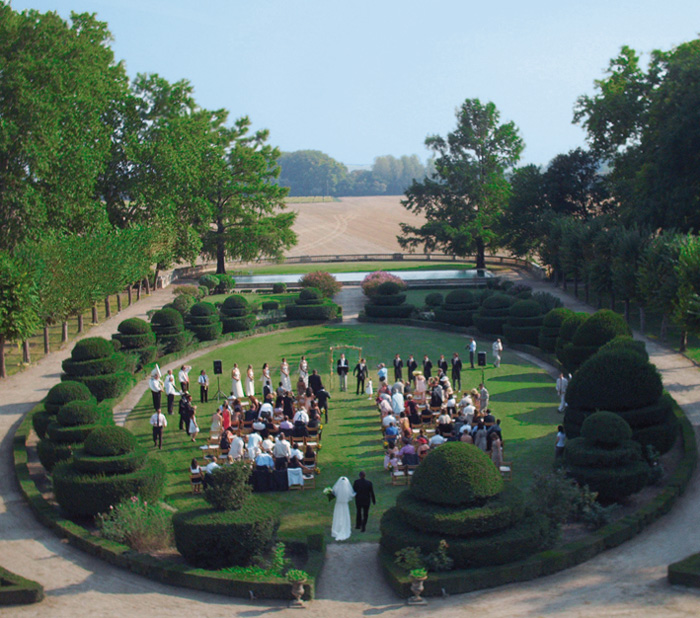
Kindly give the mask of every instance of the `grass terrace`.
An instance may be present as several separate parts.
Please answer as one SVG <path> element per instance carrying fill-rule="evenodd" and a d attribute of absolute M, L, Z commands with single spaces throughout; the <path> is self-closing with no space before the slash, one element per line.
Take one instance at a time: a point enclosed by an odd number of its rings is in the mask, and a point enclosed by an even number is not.
<path fill-rule="evenodd" d="M 271 364 L 274 386 L 278 383 L 280 357 L 287 357 L 295 382 L 297 362 L 304 353 L 311 369 L 317 368 L 329 387 L 329 346 L 346 344 L 362 346 L 376 386 L 376 367 L 379 362 L 389 363 L 397 351 L 406 359 L 411 352 L 419 360 L 426 352 L 435 362 L 442 352 L 448 359 L 455 350 L 466 356 L 467 338 L 423 329 L 367 324 L 350 326 L 328 325 L 299 328 L 242 340 L 192 361 L 191 382 L 201 432 L 196 444 L 190 442 L 184 431 L 178 431 L 177 404 L 164 435 L 163 450 L 157 453 L 168 465 L 167 502 L 179 510 L 204 506 L 203 497 L 191 493 L 188 469 L 193 456 L 203 463 L 199 446 L 205 443 L 216 402 L 200 405 L 195 377 L 205 368 L 211 378 L 210 396 L 217 391 L 212 368 L 214 358 L 223 360 L 224 374 L 221 378 L 221 390 L 227 393 L 231 389 L 230 370 L 236 361 L 244 372 L 250 362 L 256 371 L 256 394 L 261 391 L 260 375 L 263 362 Z M 355 380 L 350 376 L 348 393 L 339 393 L 335 378 L 331 386 L 329 423 L 324 425 L 318 464 L 321 470 L 315 489 L 263 494 L 261 499 L 281 504 L 283 515 L 279 535 L 284 540 L 305 539 L 307 534 L 319 532 L 329 537 L 333 506 L 322 494 L 323 488 L 334 483 L 341 474 L 354 479 L 360 470 L 365 470 L 375 486 L 377 504 L 371 511 L 367 534 L 353 534 L 351 541 L 379 541 L 379 516 L 393 504 L 402 487 L 392 487 L 384 469 L 379 414 L 374 403 L 366 395 L 354 396 Z M 551 467 L 556 429 L 561 417 L 556 413 L 557 399 L 552 378 L 506 350 L 501 369 L 487 368 L 485 374 L 495 415 L 502 420 L 506 459 L 514 462 L 514 482 L 520 485 L 528 484 L 533 470 Z M 148 390 L 128 418 L 126 426 L 137 435 L 140 443 L 153 451 L 149 421 L 153 409 Z M 462 389 L 476 387 L 481 380 L 481 370 L 464 369 Z M 351 369 L 357 360 L 357 352 L 348 350 Z M 490 348 L 490 342 L 478 341 L 481 350 Z"/>

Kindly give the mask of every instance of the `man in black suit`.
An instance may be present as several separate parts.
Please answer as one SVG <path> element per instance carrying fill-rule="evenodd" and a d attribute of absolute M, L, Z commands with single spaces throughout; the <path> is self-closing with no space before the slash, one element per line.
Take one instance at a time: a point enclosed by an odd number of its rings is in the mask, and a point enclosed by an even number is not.
<path fill-rule="evenodd" d="M 395 382 L 402 380 L 402 374 L 403 362 L 399 354 L 396 354 L 394 361 L 393 361 L 395 377 Z"/>
<path fill-rule="evenodd" d="M 322 379 L 315 368 L 312 373 L 309 377 L 309 386 L 312 390 L 315 396 L 319 391 L 323 388 Z"/>
<path fill-rule="evenodd" d="M 353 485 L 353 489 L 355 493 L 356 513 L 356 529 L 360 529 L 363 533 L 366 528 L 370 504 L 376 504 L 375 495 L 373 489 L 373 484 L 365 478 L 365 471 L 359 472 L 359 479 L 355 480 Z"/>
<path fill-rule="evenodd" d="M 440 357 L 437 364 L 439 369 L 443 371 L 442 372 L 446 374 L 447 372 L 448 364 L 444 356 L 445 355 L 440 355 Z"/>
<path fill-rule="evenodd" d="M 414 355 L 410 355 L 407 364 L 407 369 L 408 381 L 411 382 L 413 381 L 413 372 L 417 370 L 418 365 L 413 356 Z"/>
<path fill-rule="evenodd" d="M 368 373 L 368 369 L 364 358 L 362 358 L 355 367 L 353 371 L 353 375 L 355 375 L 357 379 L 356 395 L 359 395 L 364 392 L 365 383 Z"/>
<path fill-rule="evenodd" d="M 459 356 L 455 351 L 451 360 L 452 368 L 452 385 L 454 390 L 461 390 L 461 378 L 462 362 Z"/>
<path fill-rule="evenodd" d="M 423 374 L 426 380 L 428 380 L 432 375 L 432 363 L 427 355 L 425 355 L 423 361 Z"/>

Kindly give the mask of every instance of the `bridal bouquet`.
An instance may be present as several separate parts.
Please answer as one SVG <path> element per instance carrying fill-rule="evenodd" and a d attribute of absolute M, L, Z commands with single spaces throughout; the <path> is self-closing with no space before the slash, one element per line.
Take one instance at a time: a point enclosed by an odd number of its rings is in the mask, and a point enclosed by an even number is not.
<path fill-rule="evenodd" d="M 328 486 L 330 487 L 326 487 L 323 491 L 323 493 L 327 498 L 329 502 L 333 501 L 336 497 L 333 491 L 332 487 Z"/>

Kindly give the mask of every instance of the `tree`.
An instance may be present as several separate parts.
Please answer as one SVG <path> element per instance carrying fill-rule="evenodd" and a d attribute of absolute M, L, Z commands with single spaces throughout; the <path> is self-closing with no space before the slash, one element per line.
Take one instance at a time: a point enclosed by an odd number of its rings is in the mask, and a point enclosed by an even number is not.
<path fill-rule="evenodd" d="M 675 303 L 674 316 L 681 328 L 680 352 L 685 352 L 687 348 L 687 338 L 689 333 L 700 333 L 700 238 L 688 234 L 681 245 L 677 263 L 675 268 L 678 279 L 678 290 Z"/>
<path fill-rule="evenodd" d="M 625 223 L 637 222 L 650 229 L 675 228 L 683 232 L 700 228 L 700 209 L 698 203 L 700 180 L 697 170 L 700 165 L 700 93 L 696 85 L 700 80 L 700 40 L 693 40 L 667 52 L 653 51 L 647 72 L 641 69 L 638 55 L 628 47 L 623 47 L 619 56 L 611 61 L 606 79 L 596 81 L 597 95 L 579 97 L 573 120 L 582 124 L 588 133 L 588 139 L 595 152 L 611 161 L 614 167 L 609 179 Z"/>
<path fill-rule="evenodd" d="M 0 162 L 0 248 L 11 250 L 23 239 L 39 239 L 48 228 L 80 232 L 104 221 L 103 209 L 95 198 L 95 184 L 109 154 L 111 131 L 105 119 L 112 102 L 126 85 L 123 67 L 115 62 L 108 43 L 111 37 L 106 25 L 88 14 L 72 14 L 70 26 L 55 13 L 42 14 L 36 11 L 17 13 L 6 3 L 0 3 Z"/>
<path fill-rule="evenodd" d="M 545 216 L 548 211 L 544 189 L 543 175 L 538 166 L 531 164 L 514 170 L 510 178 L 511 194 L 499 221 L 499 235 L 502 244 L 510 250 L 516 256 L 523 257 L 534 251 L 542 237 Z"/>
<path fill-rule="evenodd" d="M 323 152 L 315 150 L 301 150 L 293 152 L 280 154 L 278 163 L 281 170 L 278 182 L 281 186 L 289 188 L 289 194 L 295 196 L 333 196 L 338 195 L 338 189 L 347 176 L 347 167 Z"/>
<path fill-rule="evenodd" d="M 635 226 L 630 228 L 618 227 L 615 231 L 614 237 L 613 256 L 611 269 L 612 281 L 612 286 L 617 296 L 624 300 L 624 311 L 625 319 L 629 324 L 630 314 L 630 300 L 638 298 L 637 273 L 640 258 L 647 240 L 647 235 L 641 231 Z"/>
<path fill-rule="evenodd" d="M 203 238 L 203 251 L 217 260 L 217 274 L 225 273 L 225 263 L 227 259 L 253 260 L 262 255 L 280 258 L 283 249 L 293 246 L 296 242 L 296 234 L 291 229 L 297 214 L 293 212 L 282 212 L 285 207 L 284 198 L 289 191 L 275 182 L 279 175 L 278 159 L 280 155 L 279 150 L 267 144 L 268 132 L 263 130 L 249 135 L 250 121 L 246 116 L 235 121 L 233 128 L 220 128 L 219 150 L 213 150 L 207 162 L 202 180 L 205 199 L 208 207 L 210 225 Z"/>
<path fill-rule="evenodd" d="M 426 223 L 419 227 L 401 223 L 402 236 L 398 237 L 399 245 L 412 250 L 422 245 L 426 252 L 439 248 L 458 256 L 476 254 L 476 268 L 485 268 L 485 251 L 487 247 L 495 248 L 497 242 L 496 223 L 509 198 L 510 187 L 504 173 L 517 162 L 524 147 L 523 142 L 514 123 L 500 124 L 500 114 L 493 103 L 482 104 L 478 99 L 467 99 L 457 111 L 457 128 L 445 138 L 438 136 L 427 137 L 425 144 L 436 154 L 435 167 L 437 173 L 422 181 L 414 181 L 406 192 L 406 199 L 401 202 L 408 211 L 425 215 Z"/>
<path fill-rule="evenodd" d="M 0 257 L 0 379 L 7 376 L 5 361 L 5 344 L 10 341 L 23 341 L 31 336 L 39 324 L 39 320 L 36 310 L 36 285 L 31 271 L 27 269 L 26 265 L 13 260 L 6 252 L 1 252 Z"/>

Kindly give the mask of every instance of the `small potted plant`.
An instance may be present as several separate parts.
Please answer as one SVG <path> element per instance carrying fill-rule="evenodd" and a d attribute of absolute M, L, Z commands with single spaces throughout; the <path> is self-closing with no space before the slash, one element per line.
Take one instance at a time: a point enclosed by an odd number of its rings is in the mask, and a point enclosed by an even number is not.
<path fill-rule="evenodd" d="M 295 569 L 291 569 L 286 573 L 287 580 L 292 584 L 292 595 L 294 599 L 291 603 L 289 607 L 298 608 L 302 608 L 305 606 L 302 598 L 304 594 L 304 585 L 310 576 L 304 570 Z"/>
<path fill-rule="evenodd" d="M 421 597 L 424 587 L 424 583 L 427 578 L 428 574 L 427 570 L 424 568 L 415 568 L 410 571 L 409 574 L 411 581 L 411 589 L 413 596 L 408 599 L 408 605 L 425 605 L 428 603 Z"/>

